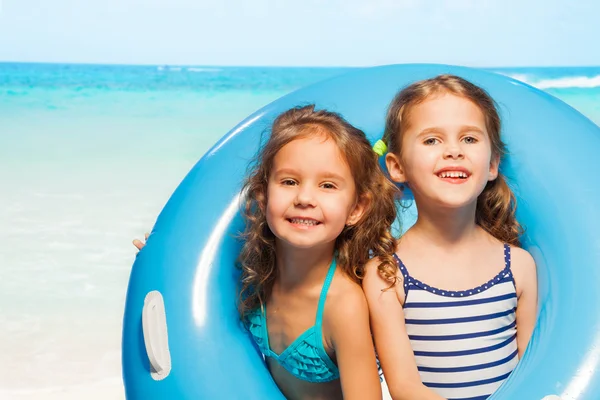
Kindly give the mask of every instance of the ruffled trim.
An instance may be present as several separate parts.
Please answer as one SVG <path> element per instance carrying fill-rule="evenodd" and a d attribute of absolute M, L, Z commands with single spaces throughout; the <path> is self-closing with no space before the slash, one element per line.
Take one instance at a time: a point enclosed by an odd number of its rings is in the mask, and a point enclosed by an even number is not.
<path fill-rule="evenodd" d="M 324 360 L 318 347 L 314 345 L 313 341 L 315 333 L 313 334 L 303 340 L 288 353 L 278 360 L 281 365 L 293 375 L 303 380 L 315 383 L 324 382 L 328 382 L 339 378 L 339 369 L 331 369 Z"/>
<path fill-rule="evenodd" d="M 324 359 L 323 353 L 315 343 L 315 333 L 314 329 L 309 331 L 300 337 L 279 355 L 273 352 L 269 347 L 268 340 L 265 336 L 264 329 L 264 319 L 259 309 L 249 314 L 248 319 L 248 329 L 254 340 L 261 351 L 265 356 L 273 358 L 283 367 L 294 376 L 302 380 L 314 383 L 319 383 L 332 381 L 339 378 L 339 370 L 329 358 L 325 352 L 326 359 Z"/>
<path fill-rule="evenodd" d="M 248 329 L 253 339 L 263 354 L 268 355 L 268 344 L 266 343 L 266 339 L 263 334 L 263 319 L 260 311 L 256 311 L 249 314 L 247 321 L 248 321 Z"/>

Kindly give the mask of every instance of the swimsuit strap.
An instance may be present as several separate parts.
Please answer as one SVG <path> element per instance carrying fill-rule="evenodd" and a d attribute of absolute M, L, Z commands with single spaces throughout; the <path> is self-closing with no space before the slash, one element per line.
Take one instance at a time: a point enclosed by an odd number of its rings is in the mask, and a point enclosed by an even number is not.
<path fill-rule="evenodd" d="M 334 256 L 328 272 L 320 295 L 317 312 L 316 318 L 315 327 L 320 334 L 322 322 L 324 307 L 328 291 L 332 281 L 336 268 L 336 260 L 335 256 Z M 317 335 L 320 337 L 321 335 Z"/>

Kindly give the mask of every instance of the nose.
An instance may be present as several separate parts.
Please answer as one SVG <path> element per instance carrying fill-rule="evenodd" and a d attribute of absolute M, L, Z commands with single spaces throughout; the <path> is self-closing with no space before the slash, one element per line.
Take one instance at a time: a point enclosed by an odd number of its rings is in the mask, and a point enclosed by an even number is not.
<path fill-rule="evenodd" d="M 459 143 L 448 142 L 444 150 L 444 159 L 460 159 L 464 158 L 464 153 Z"/>
<path fill-rule="evenodd" d="M 311 207 L 315 206 L 315 195 L 314 190 L 309 186 L 311 185 L 299 185 L 294 203 L 294 205 L 302 207 Z"/>

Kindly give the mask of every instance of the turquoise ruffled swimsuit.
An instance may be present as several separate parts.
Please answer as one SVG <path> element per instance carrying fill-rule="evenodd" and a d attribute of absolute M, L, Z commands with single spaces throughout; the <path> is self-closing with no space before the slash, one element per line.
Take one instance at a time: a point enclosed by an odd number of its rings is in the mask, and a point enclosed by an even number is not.
<path fill-rule="evenodd" d="M 308 382 L 319 383 L 327 382 L 339 379 L 339 371 L 325 350 L 322 338 L 322 323 L 323 311 L 327 295 L 336 267 L 335 257 L 330 266 L 321 292 L 317 310 L 315 325 L 304 332 L 279 355 L 272 351 L 269 344 L 266 316 L 262 308 L 254 311 L 249 315 L 249 330 L 254 340 L 263 354 L 274 359 L 291 374 L 297 378 Z"/>

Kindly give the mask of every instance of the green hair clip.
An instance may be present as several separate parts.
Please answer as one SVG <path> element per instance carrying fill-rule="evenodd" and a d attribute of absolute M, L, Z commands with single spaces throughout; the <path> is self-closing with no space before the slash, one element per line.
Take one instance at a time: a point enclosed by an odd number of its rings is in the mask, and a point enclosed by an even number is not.
<path fill-rule="evenodd" d="M 383 156 L 387 151 L 387 146 L 384 141 L 380 139 L 374 144 L 373 148 L 374 152 L 380 156 Z"/>

